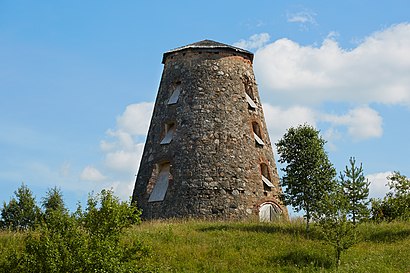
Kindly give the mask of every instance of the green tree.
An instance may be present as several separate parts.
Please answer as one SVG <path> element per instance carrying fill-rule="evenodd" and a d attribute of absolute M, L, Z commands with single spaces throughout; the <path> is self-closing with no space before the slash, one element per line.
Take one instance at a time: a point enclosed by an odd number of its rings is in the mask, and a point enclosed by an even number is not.
<path fill-rule="evenodd" d="M 384 200 L 376 199 L 372 199 L 372 205 L 371 212 L 373 220 L 380 221 L 385 220 L 390 221 L 398 219 L 401 220 L 406 220 L 410 219 L 410 180 L 404 175 L 397 171 L 394 171 L 391 175 L 387 177 L 388 181 L 389 191 L 383 199 Z"/>
<path fill-rule="evenodd" d="M 36 203 L 35 198 L 32 193 L 30 189 L 23 183 L 15 192 L 15 198 L 12 198 L 8 204 L 5 202 L 3 203 L 3 207 L 1 211 L 1 224 L 0 224 L 2 228 L 8 228 L 14 230 L 25 230 L 34 227 L 38 222 L 40 215 L 40 210 Z"/>
<path fill-rule="evenodd" d="M 336 172 L 328 158 L 324 148 L 325 141 L 320 136 L 318 131 L 307 124 L 289 128 L 283 137 L 276 144 L 280 158 L 279 162 L 287 165 L 281 169 L 285 172 L 280 182 L 284 188 L 282 198 L 285 204 L 293 206 L 296 211 L 304 210 L 306 222 L 306 233 L 309 234 L 309 225 L 314 212 L 320 210 L 322 197 L 326 194 L 333 191 L 335 184 L 335 179 Z"/>
<path fill-rule="evenodd" d="M 42 200 L 41 204 L 44 209 L 44 214 L 48 216 L 51 212 L 56 211 L 67 212 L 67 208 L 65 206 L 62 193 L 60 189 L 56 187 L 53 187 L 48 190 L 46 194 L 46 197 L 42 198 Z"/>
<path fill-rule="evenodd" d="M 153 272 L 153 268 L 145 268 L 143 264 L 139 264 L 142 258 L 149 254 L 149 248 L 143 246 L 140 242 L 133 240 L 121 240 L 120 236 L 126 228 L 135 223 L 140 223 L 140 212 L 128 202 L 122 202 L 109 191 L 103 191 L 95 196 L 89 195 L 87 209 L 83 212 L 80 206 L 75 214 L 70 215 L 63 209 L 50 209 L 46 219 L 39 225 L 38 229 L 29 233 L 26 238 L 23 253 L 12 253 L 5 264 L 0 265 L 0 269 L 11 273 L 16 272 L 79 272 L 83 273 L 94 272 L 111 272 L 115 273 L 136 272 Z M 53 190 L 48 192 L 48 197 L 55 196 L 57 192 Z M 46 200 L 50 200 L 55 198 L 45 198 L 43 202 L 49 204 Z M 63 208 L 63 205 L 56 208 Z"/>
<path fill-rule="evenodd" d="M 355 226 L 348 218 L 350 211 L 349 198 L 344 194 L 343 185 L 337 184 L 336 188 L 331 192 L 324 196 L 322 200 L 322 206 L 320 212 L 315 212 L 316 222 L 320 229 L 323 237 L 334 249 L 337 267 L 340 265 L 342 251 L 345 251 L 357 242 L 357 239 Z"/>
<path fill-rule="evenodd" d="M 346 166 L 344 172 L 340 174 L 340 179 L 342 188 L 345 195 L 348 201 L 347 208 L 350 216 L 354 225 L 359 221 L 363 219 L 368 218 L 369 214 L 368 206 L 369 202 L 367 199 L 369 194 L 369 188 L 370 182 L 364 177 L 362 163 L 360 163 L 360 167 L 356 166 L 356 161 L 354 157 L 351 157 L 349 160 L 350 166 Z"/>

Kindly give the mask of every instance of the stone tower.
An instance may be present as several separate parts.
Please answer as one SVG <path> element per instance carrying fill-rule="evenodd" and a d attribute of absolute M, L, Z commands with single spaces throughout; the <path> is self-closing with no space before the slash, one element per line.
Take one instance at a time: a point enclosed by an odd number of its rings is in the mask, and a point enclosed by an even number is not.
<path fill-rule="evenodd" d="M 286 208 L 280 203 L 278 195 L 281 191 L 277 171 L 252 68 L 253 54 L 242 49 L 209 40 L 205 40 L 166 52 L 163 56 L 162 62 L 164 66 L 162 77 L 133 194 L 133 199 L 142 210 L 142 218 L 148 219 L 189 217 L 211 219 L 236 219 L 257 218 L 266 221 L 281 215 L 288 217 Z"/>

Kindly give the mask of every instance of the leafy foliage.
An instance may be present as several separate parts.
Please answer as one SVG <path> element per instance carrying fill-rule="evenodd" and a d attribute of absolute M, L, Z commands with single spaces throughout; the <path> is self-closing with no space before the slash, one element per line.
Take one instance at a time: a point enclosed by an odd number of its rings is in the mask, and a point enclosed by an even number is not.
<path fill-rule="evenodd" d="M 354 223 L 350 221 L 348 217 L 351 211 L 350 201 L 349 196 L 344 193 L 344 184 L 337 184 L 335 190 L 327 195 L 323 196 L 321 209 L 319 214 L 316 214 L 317 224 L 320 228 L 324 239 L 334 248 L 337 266 L 339 266 L 342 252 L 345 251 L 356 243 L 356 232 Z"/>
<path fill-rule="evenodd" d="M 286 167 L 282 169 L 284 172 L 281 182 L 284 187 L 283 197 L 284 204 L 293 206 L 296 211 L 304 210 L 306 221 L 306 231 L 309 232 L 309 224 L 313 213 L 321 208 L 321 198 L 333 190 L 335 183 L 334 179 L 336 172 L 328 158 L 324 148 L 325 141 L 320 137 L 319 132 L 307 124 L 301 125 L 296 128 L 290 127 L 281 140 L 276 144 L 280 158 L 279 163 L 285 163 Z"/>
<path fill-rule="evenodd" d="M 396 171 L 391 175 L 387 177 L 389 181 L 387 185 L 389 186 L 390 190 L 382 200 L 378 199 L 372 199 L 372 219 L 378 221 L 385 220 L 390 221 L 398 219 L 399 220 L 410 220 L 410 180 L 405 176 Z"/>
<path fill-rule="evenodd" d="M 89 197 L 86 210 L 82 211 L 80 206 L 75 214 L 71 215 L 66 210 L 59 191 L 54 188 L 48 192 L 47 197 L 42 201 L 47 213 L 37 230 L 30 232 L 25 239 L 26 243 L 22 253 L 11 253 L 6 262 L 2 264 L 0 268 L 9 272 L 121 272 L 141 272 L 144 268 L 137 262 L 143 257 L 149 255 L 149 249 L 145 247 L 138 241 L 122 242 L 120 236 L 124 229 L 140 222 L 140 213 L 135 206 L 131 206 L 128 202 L 121 202 L 109 191 L 104 190 L 98 195 Z"/>
<path fill-rule="evenodd" d="M 360 220 L 368 218 L 369 214 L 368 206 L 369 202 L 367 199 L 369 194 L 369 188 L 370 182 L 364 177 L 362 163 L 358 168 L 356 165 L 356 161 L 354 157 L 351 157 L 349 161 L 350 166 L 346 166 L 344 172 L 340 173 L 340 177 L 341 185 L 343 189 L 343 193 L 347 200 L 347 209 L 349 216 L 352 220 L 354 225 Z"/>
<path fill-rule="evenodd" d="M 42 200 L 42 206 L 44 209 L 44 215 L 46 216 L 50 214 L 55 211 L 66 212 L 67 212 L 67 208 L 65 206 L 62 193 L 60 189 L 56 187 L 55 187 L 48 190 L 45 197 Z"/>
<path fill-rule="evenodd" d="M 1 216 L 0 227 L 13 230 L 26 230 L 34 227 L 38 222 L 40 215 L 40 210 L 36 203 L 35 199 L 30 189 L 26 185 L 22 184 L 15 192 L 16 197 L 11 199 L 9 203 L 4 202 L 1 211 Z"/>

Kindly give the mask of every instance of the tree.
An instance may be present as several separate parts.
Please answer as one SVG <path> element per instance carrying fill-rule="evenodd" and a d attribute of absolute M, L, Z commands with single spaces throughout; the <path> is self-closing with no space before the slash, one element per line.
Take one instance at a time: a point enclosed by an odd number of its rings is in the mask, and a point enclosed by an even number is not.
<path fill-rule="evenodd" d="M 296 211 L 304 210 L 306 221 L 306 233 L 309 234 L 309 224 L 312 217 L 312 213 L 320 209 L 323 196 L 328 193 L 333 191 L 335 184 L 335 179 L 336 172 L 328 158 L 324 148 L 325 141 L 320 137 L 319 132 L 307 124 L 289 128 L 284 136 L 276 144 L 280 158 L 279 162 L 287 165 L 282 169 L 284 172 L 281 183 L 284 188 L 282 198 L 285 204 L 293 206 Z"/>
<path fill-rule="evenodd" d="M 30 189 L 23 183 L 14 193 L 15 193 L 16 198 L 12 198 L 8 204 L 5 202 L 3 203 L 3 207 L 1 211 L 1 218 L 2 216 L 1 225 L 2 228 L 9 228 L 13 230 L 23 230 L 33 228 L 38 222 L 40 214 L 40 210 L 36 203 L 35 199 Z"/>
<path fill-rule="evenodd" d="M 45 197 L 42 200 L 42 206 L 44 209 L 44 213 L 47 217 L 52 211 L 56 211 L 67 212 L 67 208 L 65 206 L 62 193 L 60 189 L 56 187 L 52 188 L 50 188 L 47 192 Z"/>
<path fill-rule="evenodd" d="M 372 219 L 378 221 L 386 220 L 390 221 L 398 219 L 399 220 L 406 220 L 410 219 L 410 180 L 404 175 L 397 171 L 396 171 L 387 177 L 388 181 L 387 185 L 389 186 L 390 190 L 382 200 L 378 199 L 372 199 L 372 206 L 371 210 L 372 214 Z"/>
<path fill-rule="evenodd" d="M 356 158 L 352 157 L 349 159 L 350 167 L 346 166 L 344 172 L 340 174 L 340 179 L 342 188 L 345 195 L 348 201 L 347 208 L 350 216 L 354 225 L 359 221 L 369 216 L 369 211 L 368 207 L 369 201 L 367 200 L 369 193 L 369 188 L 370 182 L 364 177 L 363 173 L 362 162 L 357 168 L 355 159 Z"/>
<path fill-rule="evenodd" d="M 348 218 L 350 211 L 349 197 L 344 193 L 343 184 L 337 184 L 336 188 L 331 192 L 324 196 L 322 200 L 322 206 L 320 212 L 315 212 L 316 222 L 322 232 L 323 238 L 334 248 L 337 266 L 341 265 L 340 264 L 342 251 L 345 251 L 357 242 L 355 226 Z"/>
<path fill-rule="evenodd" d="M 136 240 L 120 240 L 125 228 L 140 221 L 140 213 L 138 209 L 127 202 L 122 202 L 109 191 L 104 190 L 98 196 L 89 195 L 87 208 L 84 212 L 79 205 L 76 213 L 71 215 L 63 209 L 57 209 L 65 206 L 50 206 L 54 208 L 49 211 L 46 220 L 40 223 L 37 229 L 26 236 L 23 253 L 11 253 L 5 263 L 0 266 L 0 270 L 11 273 L 16 272 L 116 272 L 151 272 L 152 268 L 144 268 L 144 264 L 139 264 L 142 258 L 149 254 L 149 249 Z M 49 198 L 45 198 L 43 203 L 61 204 L 58 202 L 46 202 L 59 199 L 50 197 L 62 196 L 52 189 L 48 194 Z"/>

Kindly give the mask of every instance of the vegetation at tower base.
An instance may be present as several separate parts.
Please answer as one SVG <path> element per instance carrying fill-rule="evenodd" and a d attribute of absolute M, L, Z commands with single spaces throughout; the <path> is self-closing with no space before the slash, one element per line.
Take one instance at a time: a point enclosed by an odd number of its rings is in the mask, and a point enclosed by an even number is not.
<path fill-rule="evenodd" d="M 371 211 L 372 219 L 376 221 L 410 220 L 410 179 L 400 173 L 401 172 L 396 171 L 393 174 L 387 177 L 389 181 L 387 185 L 389 186 L 390 190 L 382 200 L 378 199 L 371 199 Z"/>
<path fill-rule="evenodd" d="M 284 188 L 282 197 L 286 205 L 290 205 L 297 211 L 303 210 L 305 214 L 306 224 L 306 233 L 308 236 L 310 222 L 314 213 L 320 211 L 322 205 L 321 201 L 324 196 L 328 195 L 334 191 L 336 185 L 335 178 L 336 172 L 328 158 L 324 148 L 325 140 L 322 139 L 318 131 L 311 126 L 305 124 L 294 127 L 289 128 L 283 137 L 276 144 L 280 158 L 279 162 L 287 165 L 281 169 L 285 172 L 280 182 Z"/>
<path fill-rule="evenodd" d="M 369 193 L 369 187 L 370 183 L 365 177 L 363 173 L 363 168 L 361 162 L 359 167 L 356 166 L 356 161 L 354 157 L 351 157 L 349 160 L 350 166 L 346 166 L 344 172 L 340 174 L 340 179 L 341 185 L 343 189 L 343 193 L 346 197 L 348 202 L 347 207 L 349 213 L 349 217 L 351 218 L 354 225 L 361 220 L 369 218 L 369 207 L 368 209 L 369 201 L 367 200 Z"/>
<path fill-rule="evenodd" d="M 140 213 L 135 206 L 131 206 L 128 202 L 121 202 L 110 191 L 104 190 L 99 194 L 89 196 L 86 209 L 83 211 L 80 206 L 74 214 L 70 215 L 61 200 L 61 194 L 54 188 L 48 192 L 48 196 L 44 199 L 43 203 L 47 213 L 44 219 L 34 231 L 28 232 L 24 239 L 25 243 L 22 251 L 8 251 L 8 256 L 0 265 L 1 272 L 139 272 L 150 272 L 149 268 L 145 269 L 137 262 L 149 253 L 149 249 L 145 247 L 138 241 L 126 241 L 121 237 L 124 230 L 134 224 L 140 223 Z"/>
<path fill-rule="evenodd" d="M 40 215 L 40 210 L 36 203 L 35 198 L 33 194 L 29 188 L 23 183 L 14 193 L 16 195 L 8 202 L 10 203 L 3 202 L 3 207 L 1 210 L 0 228 L 5 228 L 13 230 L 26 230 L 34 227 L 38 222 Z"/>
<path fill-rule="evenodd" d="M 264 223 L 253 221 L 219 221 L 179 220 L 145 221 L 140 224 L 129 226 L 128 217 L 112 217 L 120 204 L 124 204 L 109 193 L 114 198 L 107 198 L 102 201 L 104 193 L 91 196 L 90 205 L 84 210 L 79 208 L 77 213 L 70 215 L 64 207 L 58 206 L 48 210 L 49 217 L 40 217 L 45 220 L 33 230 L 24 230 L 16 231 L 6 230 L 0 231 L 0 272 L 233 272 L 394 272 L 410 272 L 410 262 L 408 255 L 410 248 L 410 222 L 400 221 L 384 222 L 380 223 L 363 221 L 354 229 L 361 240 L 343 252 L 339 267 L 334 257 L 334 248 L 324 237 L 319 225 L 312 225 L 309 239 L 305 235 L 305 224 L 302 219 Z M 104 227 L 86 228 L 86 214 L 92 215 L 102 223 Z M 128 223 L 122 230 L 114 228 L 113 233 L 119 232 L 118 236 L 100 236 L 106 232 L 111 235 L 109 227 L 117 222 L 119 226 L 124 226 L 121 218 Z M 46 200 L 56 192 L 51 189 L 41 203 L 52 203 Z M 93 245 L 93 233 L 98 234 L 98 242 Z M 112 208 L 94 214 L 102 207 Z"/>

